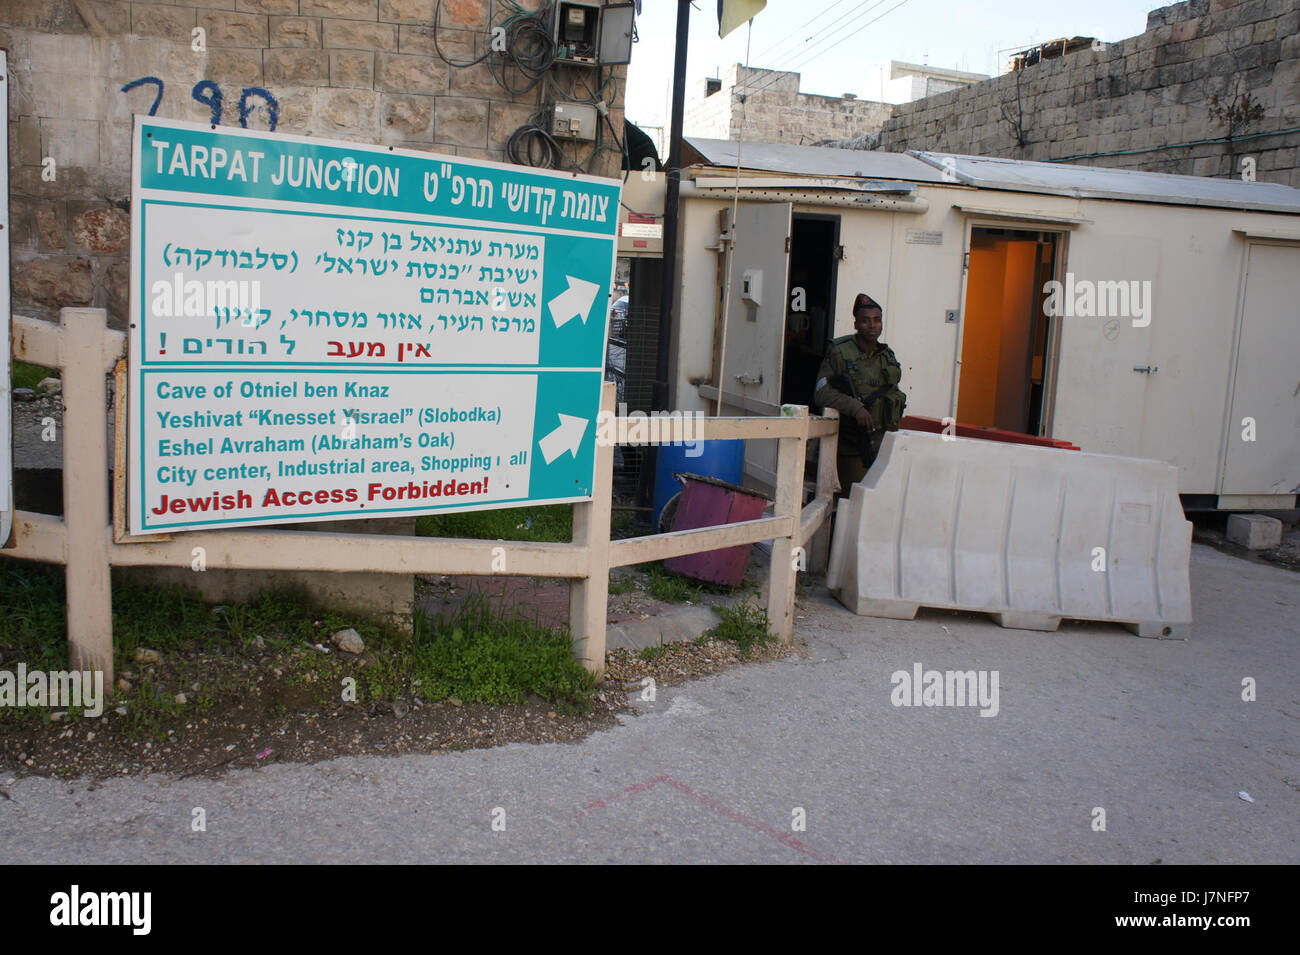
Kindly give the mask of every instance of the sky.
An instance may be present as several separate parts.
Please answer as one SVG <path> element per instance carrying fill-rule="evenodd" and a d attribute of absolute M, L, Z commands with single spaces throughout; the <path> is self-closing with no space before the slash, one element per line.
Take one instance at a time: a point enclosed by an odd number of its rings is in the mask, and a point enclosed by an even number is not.
<path fill-rule="evenodd" d="M 1158 0 L 943 0 L 773 0 L 748 25 L 719 40 L 715 0 L 694 0 L 688 46 L 687 88 L 733 63 L 801 72 L 801 92 L 828 95 L 854 93 L 868 99 L 868 66 L 892 59 L 993 75 L 1004 72 L 1009 52 L 1063 36 L 1094 36 L 1111 43 L 1144 32 L 1148 12 L 1166 4 Z M 644 128 L 666 126 L 669 116 L 677 0 L 643 0 L 626 90 L 626 117 Z"/>

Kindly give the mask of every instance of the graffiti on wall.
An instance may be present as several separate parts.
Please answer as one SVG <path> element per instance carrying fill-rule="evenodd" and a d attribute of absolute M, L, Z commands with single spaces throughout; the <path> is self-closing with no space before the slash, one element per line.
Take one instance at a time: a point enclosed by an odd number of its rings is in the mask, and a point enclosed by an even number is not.
<path fill-rule="evenodd" d="M 278 124 L 279 103 L 275 96 L 266 89 L 258 87 L 244 87 L 237 104 L 239 126 L 248 129 L 248 120 L 255 109 L 261 108 L 265 111 L 269 131 L 274 132 Z M 224 97 L 220 86 L 212 80 L 201 80 L 190 89 L 192 98 L 210 109 L 211 116 L 210 121 L 214 126 L 221 123 L 223 112 Z M 145 76 L 127 83 L 119 89 L 124 95 L 140 87 L 148 85 L 156 88 L 156 94 L 148 112 L 149 116 L 155 116 L 163 98 L 165 85 L 161 78 L 154 76 Z"/>

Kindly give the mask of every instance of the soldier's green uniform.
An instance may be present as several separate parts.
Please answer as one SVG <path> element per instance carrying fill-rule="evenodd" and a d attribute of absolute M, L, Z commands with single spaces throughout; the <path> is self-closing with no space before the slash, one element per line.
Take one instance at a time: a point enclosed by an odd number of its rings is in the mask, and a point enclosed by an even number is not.
<path fill-rule="evenodd" d="M 818 376 L 815 399 L 821 406 L 836 409 L 841 414 L 837 462 L 842 494 L 847 495 L 851 486 L 862 478 L 868 468 L 862 457 L 864 430 L 856 421 L 856 411 L 864 405 L 861 399 L 870 398 L 866 405 L 876 428 L 870 435 L 872 460 L 878 450 L 885 431 L 897 431 L 904 412 L 907 396 L 897 387 L 901 377 L 901 367 L 891 348 L 880 341 L 871 355 L 863 351 L 854 334 L 833 340 L 827 351 Z M 840 376 L 848 376 L 857 397 L 837 386 L 845 382 L 831 383 Z M 883 387 L 884 391 L 872 398 L 873 394 Z"/>

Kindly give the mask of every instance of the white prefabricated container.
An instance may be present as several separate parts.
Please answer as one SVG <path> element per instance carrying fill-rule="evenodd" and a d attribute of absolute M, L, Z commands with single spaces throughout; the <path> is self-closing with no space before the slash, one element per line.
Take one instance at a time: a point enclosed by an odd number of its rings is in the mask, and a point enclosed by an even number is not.
<path fill-rule="evenodd" d="M 876 462 L 838 510 L 826 585 L 850 610 L 863 615 L 912 619 L 920 606 L 992 613 L 1003 627 L 1054 631 L 1062 618 L 1120 622 L 1142 636 L 1187 638 L 1192 623 L 1188 572 L 1192 526 L 1182 515 L 1173 467 L 1158 462 L 900 430 L 886 435 Z"/>
<path fill-rule="evenodd" d="M 851 302 L 863 290 L 884 306 L 884 336 L 902 363 L 909 413 L 978 424 L 977 414 L 1004 415 L 1017 403 L 1035 408 L 1022 431 L 1070 441 L 1089 452 L 1159 460 L 1177 468 L 1177 491 L 1204 507 L 1294 508 L 1300 484 L 1300 231 L 1300 190 L 1276 184 L 960 156 L 900 154 L 744 143 L 738 179 L 735 142 L 690 138 L 679 235 L 680 277 L 671 379 L 675 408 L 730 414 L 776 414 L 795 381 L 817 366 L 806 346 L 794 367 L 787 332 L 801 325 L 816 352 L 832 337 L 852 333 Z M 1032 328 L 1014 325 L 1037 310 L 1008 304 L 993 334 L 978 324 L 975 303 L 983 307 L 989 243 L 1025 252 L 1026 235 L 1036 237 L 1042 256 L 1017 267 L 1040 269 L 1027 289 L 1060 282 L 1056 311 L 1038 342 Z M 761 483 L 771 481 L 771 450 L 752 442 L 746 470 Z M 1025 381 L 1024 396 L 1004 388 L 980 410 L 980 374 L 1001 382 Z M 744 273 L 763 272 L 763 298 L 757 306 L 739 292 Z M 800 291 L 821 296 L 814 312 L 799 314 Z M 818 291 L 801 285 L 815 271 Z M 800 252 L 815 241 L 815 256 Z"/>

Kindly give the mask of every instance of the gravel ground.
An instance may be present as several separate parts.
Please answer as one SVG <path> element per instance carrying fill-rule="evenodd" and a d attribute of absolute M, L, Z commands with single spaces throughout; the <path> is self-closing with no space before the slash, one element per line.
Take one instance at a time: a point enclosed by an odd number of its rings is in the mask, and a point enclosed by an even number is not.
<path fill-rule="evenodd" d="M 101 717 L 70 720 L 61 712 L 0 712 L 0 774 L 96 779 L 154 773 L 178 777 L 217 776 L 237 769 L 281 763 L 308 763 L 344 756 L 391 755 L 473 749 L 516 743 L 540 744 L 578 741 L 598 730 L 611 728 L 629 708 L 628 693 L 641 694 L 649 676 L 656 686 L 669 686 L 748 662 L 779 659 L 798 651 L 794 646 L 758 646 L 747 660 L 730 641 L 670 645 L 651 661 L 623 649 L 609 653 L 607 678 L 590 713 L 572 713 L 535 695 L 522 704 L 497 706 L 456 700 L 428 701 L 412 696 L 365 703 L 321 703 L 303 659 L 322 652 L 307 644 L 289 653 L 209 654 L 193 657 L 164 656 L 157 663 L 139 664 L 119 675 L 127 687 L 144 679 L 165 693 L 184 692 L 187 701 L 143 726 L 131 711 L 138 704 L 128 695 L 120 713 L 112 700 Z M 364 654 L 354 662 L 358 668 L 370 664 Z M 189 682 L 202 673 L 202 682 Z"/>

